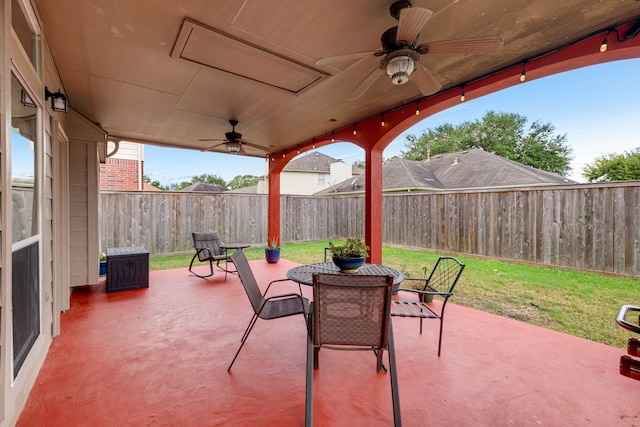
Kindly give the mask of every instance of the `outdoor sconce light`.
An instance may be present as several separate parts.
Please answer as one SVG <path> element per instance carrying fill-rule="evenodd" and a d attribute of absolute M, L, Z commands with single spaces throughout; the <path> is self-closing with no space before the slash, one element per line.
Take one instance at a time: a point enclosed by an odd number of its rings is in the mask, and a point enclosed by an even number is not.
<path fill-rule="evenodd" d="M 61 93 L 60 89 L 54 93 L 50 92 L 46 86 L 45 88 L 45 101 L 51 98 L 51 107 L 53 111 L 60 112 L 67 112 L 67 99 L 65 95 Z"/>

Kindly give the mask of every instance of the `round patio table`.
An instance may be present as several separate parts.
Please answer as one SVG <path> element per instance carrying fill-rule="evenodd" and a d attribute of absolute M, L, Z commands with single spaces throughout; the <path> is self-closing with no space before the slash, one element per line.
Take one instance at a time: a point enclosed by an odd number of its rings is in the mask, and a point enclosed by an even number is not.
<path fill-rule="evenodd" d="M 289 269 L 286 274 L 287 278 L 298 283 L 311 286 L 313 282 L 312 277 L 313 273 L 345 274 L 346 275 L 390 275 L 394 277 L 394 285 L 399 285 L 404 279 L 403 273 L 394 269 L 380 265 L 374 264 L 364 264 L 354 273 L 341 273 L 338 267 L 332 262 L 319 263 L 302 265 Z"/>

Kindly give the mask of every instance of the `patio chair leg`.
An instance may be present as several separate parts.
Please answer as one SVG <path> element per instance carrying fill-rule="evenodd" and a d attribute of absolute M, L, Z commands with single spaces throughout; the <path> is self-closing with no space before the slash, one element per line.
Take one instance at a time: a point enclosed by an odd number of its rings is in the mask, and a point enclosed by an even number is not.
<path fill-rule="evenodd" d="M 192 270 L 192 267 L 194 262 L 197 257 L 197 253 L 192 259 L 189 266 L 189 272 L 190 272 L 196 276 L 201 278 L 205 278 L 213 276 L 214 274 L 212 261 L 210 260 L 209 259 L 210 269 L 210 274 L 208 275 L 202 275 L 198 274 Z"/>
<path fill-rule="evenodd" d="M 227 369 L 227 371 L 230 371 L 243 346 L 247 339 L 251 331 L 257 320 L 258 316 L 254 314 L 241 340 L 241 343 L 236 353 L 235 354 L 233 359 Z"/>
<path fill-rule="evenodd" d="M 438 357 L 440 357 L 441 351 L 442 336 L 443 330 L 443 320 L 444 319 L 440 318 L 440 327 L 439 334 L 438 353 Z"/>
<path fill-rule="evenodd" d="M 400 405 L 399 391 L 396 368 L 395 347 L 394 343 L 392 321 L 389 324 L 389 348 L 388 352 L 389 362 L 389 370 L 391 385 L 394 419 L 394 427 L 401 427 L 402 425 Z"/>
<path fill-rule="evenodd" d="M 313 423 L 313 374 L 315 369 L 312 365 L 314 364 L 314 350 L 312 333 L 313 329 L 313 320 L 311 315 L 308 322 L 309 326 L 307 337 L 307 349 L 306 372 L 306 384 L 305 407 L 305 427 L 311 427 Z"/>

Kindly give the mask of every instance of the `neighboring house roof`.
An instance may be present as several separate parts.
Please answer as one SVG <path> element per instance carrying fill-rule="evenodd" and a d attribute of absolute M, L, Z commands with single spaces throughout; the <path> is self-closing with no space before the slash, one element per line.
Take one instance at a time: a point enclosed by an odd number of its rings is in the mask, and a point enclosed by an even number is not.
<path fill-rule="evenodd" d="M 228 190 L 227 193 L 249 194 L 256 194 L 259 192 L 257 191 L 258 187 L 257 184 L 253 186 L 245 187 L 237 189 L 232 190 Z"/>
<path fill-rule="evenodd" d="M 179 191 L 186 192 L 215 192 L 219 193 L 228 191 L 227 187 L 217 184 L 195 183 Z"/>
<path fill-rule="evenodd" d="M 429 191 L 458 190 L 476 188 L 500 188 L 518 186 L 554 185 L 565 184 L 577 184 L 573 180 L 548 172 L 518 163 L 480 149 L 473 149 L 437 155 L 428 160 L 415 161 L 398 158 L 394 159 L 383 165 L 383 192 L 397 191 Z M 364 192 L 365 180 L 362 175 L 339 183 L 316 194 L 354 192 Z"/>
<path fill-rule="evenodd" d="M 146 182 L 143 182 L 143 191 L 162 191 L 162 190 Z"/>
<path fill-rule="evenodd" d="M 292 172 L 323 172 L 330 173 L 330 166 L 332 163 L 341 162 L 342 160 L 334 158 L 317 151 L 312 151 L 289 162 L 283 169 L 283 171 Z M 352 165 L 352 175 L 361 175 L 364 171 L 355 165 Z"/>

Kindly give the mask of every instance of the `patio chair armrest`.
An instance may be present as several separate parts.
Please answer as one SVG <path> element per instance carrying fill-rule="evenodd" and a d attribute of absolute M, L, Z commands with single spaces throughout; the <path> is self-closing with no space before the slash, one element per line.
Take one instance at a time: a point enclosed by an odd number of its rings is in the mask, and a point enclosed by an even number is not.
<path fill-rule="evenodd" d="M 286 294 L 280 294 L 276 295 L 266 298 L 263 305 L 260 310 L 260 313 L 265 306 L 267 301 L 276 301 L 293 297 L 298 298 L 303 308 L 304 315 L 307 316 L 309 312 L 310 303 L 308 299 L 297 293 L 288 293 Z M 306 305 L 305 303 L 306 300 Z"/>
<path fill-rule="evenodd" d="M 414 293 L 418 293 L 419 291 L 420 290 L 409 288 L 404 288 L 400 287 L 399 289 L 398 287 L 398 291 L 402 291 Z"/>
<path fill-rule="evenodd" d="M 199 249 L 194 247 L 195 251 L 196 249 L 196 253 L 200 258 L 200 253 L 204 251 L 206 251 L 207 255 L 207 258 L 210 258 L 211 256 L 211 254 L 208 248 L 204 247 Z"/>
<path fill-rule="evenodd" d="M 268 291 L 272 284 L 279 282 L 290 281 L 296 283 L 290 279 L 286 278 L 282 279 L 277 279 L 270 282 L 267 286 L 264 293 L 263 292 L 263 296 L 267 294 Z"/>
<path fill-rule="evenodd" d="M 404 280 L 407 281 L 421 281 L 426 283 L 429 280 L 426 278 L 417 278 L 405 277 Z"/>

